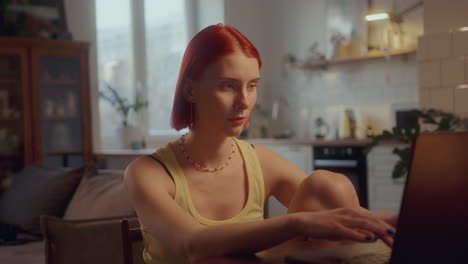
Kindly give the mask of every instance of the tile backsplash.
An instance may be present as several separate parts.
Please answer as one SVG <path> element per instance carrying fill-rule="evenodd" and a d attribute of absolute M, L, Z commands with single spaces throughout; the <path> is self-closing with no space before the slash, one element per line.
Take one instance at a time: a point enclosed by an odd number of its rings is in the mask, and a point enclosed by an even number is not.
<path fill-rule="evenodd" d="M 417 104 L 419 99 L 417 61 L 415 55 L 411 55 L 407 58 L 393 57 L 331 66 L 326 70 L 316 70 L 309 72 L 291 68 L 287 70 L 287 75 L 282 82 L 283 88 L 275 92 L 289 99 L 289 107 L 284 109 L 281 121 L 282 127 L 286 126 L 292 128 L 298 137 L 308 137 L 314 135 L 314 120 L 318 117 L 323 117 L 332 129 L 326 138 L 332 139 L 336 137 L 336 130 L 339 126 L 340 114 L 347 108 L 352 108 L 356 113 L 358 120 L 358 125 L 361 132 L 357 135 L 365 136 L 364 129 L 370 124 L 374 132 L 378 133 L 385 129 L 391 128 L 392 124 L 391 110 L 393 105 L 397 103 L 412 103 Z"/>
<path fill-rule="evenodd" d="M 425 35 L 419 38 L 418 50 L 419 78 L 420 86 L 419 90 L 421 106 L 427 108 L 435 108 L 455 113 L 463 117 L 468 117 L 468 88 L 461 88 L 468 83 L 468 31 L 455 30 L 447 32 Z"/>

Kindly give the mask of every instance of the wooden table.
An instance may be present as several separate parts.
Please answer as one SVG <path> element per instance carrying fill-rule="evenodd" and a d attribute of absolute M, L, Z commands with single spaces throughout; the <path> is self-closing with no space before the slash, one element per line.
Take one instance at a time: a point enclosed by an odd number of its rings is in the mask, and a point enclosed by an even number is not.
<path fill-rule="evenodd" d="M 204 260 L 198 263 L 213 264 L 268 264 L 303 263 L 299 261 L 295 262 L 285 260 L 286 256 L 290 256 L 293 254 L 313 255 L 317 257 L 326 256 L 334 256 L 349 257 L 356 253 L 357 251 L 365 253 L 378 252 L 391 252 L 390 248 L 380 241 L 372 243 L 339 242 L 329 241 L 321 241 L 320 243 L 312 242 L 305 242 L 292 240 L 268 250 L 259 253 L 255 255 L 250 255 L 214 258 L 208 260 Z"/>

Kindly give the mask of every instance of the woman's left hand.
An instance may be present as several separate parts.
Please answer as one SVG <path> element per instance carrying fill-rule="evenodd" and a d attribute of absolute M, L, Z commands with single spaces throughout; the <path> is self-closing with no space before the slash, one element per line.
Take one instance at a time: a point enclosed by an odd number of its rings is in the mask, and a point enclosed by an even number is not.
<path fill-rule="evenodd" d="M 396 228 L 397 222 L 398 222 L 399 214 L 398 212 L 388 211 L 370 211 L 373 215 L 378 217 L 386 222 L 390 225 Z M 380 237 L 380 238 L 383 242 L 389 246 L 392 246 L 394 241 L 394 237 L 385 236 L 384 237 Z"/>
<path fill-rule="evenodd" d="M 398 222 L 399 214 L 398 212 L 388 211 L 370 211 L 373 215 L 378 217 L 386 222 L 392 226 L 396 228 L 397 222 Z"/>

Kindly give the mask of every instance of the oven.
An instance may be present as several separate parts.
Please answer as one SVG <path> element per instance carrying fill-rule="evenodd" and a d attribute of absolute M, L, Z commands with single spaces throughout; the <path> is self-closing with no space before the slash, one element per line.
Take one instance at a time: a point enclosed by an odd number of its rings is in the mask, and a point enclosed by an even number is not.
<path fill-rule="evenodd" d="M 363 147 L 357 146 L 314 146 L 313 164 L 315 170 L 321 169 L 343 174 L 349 178 L 353 184 L 357 192 L 361 206 L 368 208 L 367 187 L 367 169 L 366 156 L 363 151 Z"/>

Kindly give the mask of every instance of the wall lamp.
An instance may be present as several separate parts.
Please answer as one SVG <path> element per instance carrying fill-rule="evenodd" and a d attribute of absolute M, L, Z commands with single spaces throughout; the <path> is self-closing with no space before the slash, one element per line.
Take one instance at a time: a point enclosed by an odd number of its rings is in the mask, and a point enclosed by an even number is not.
<path fill-rule="evenodd" d="M 423 5 L 423 0 L 420 0 L 405 8 L 398 12 L 386 13 L 379 13 L 367 15 L 365 18 L 368 21 L 372 21 L 386 19 L 390 19 L 390 21 L 398 24 L 402 23 L 403 19 L 403 16 L 407 14 L 417 8 Z"/>

